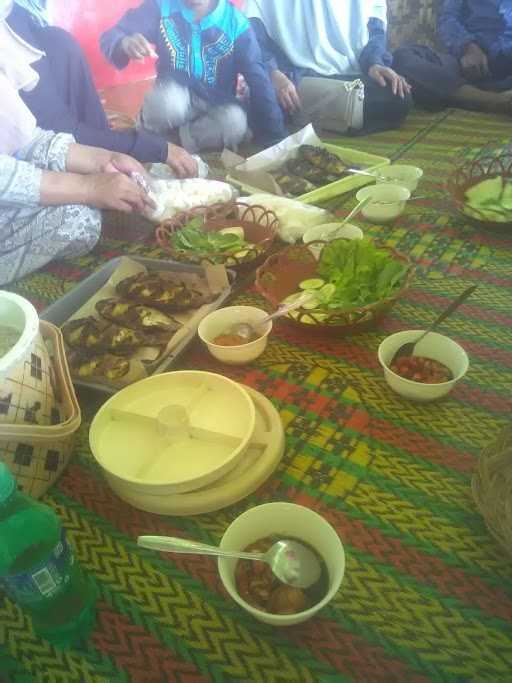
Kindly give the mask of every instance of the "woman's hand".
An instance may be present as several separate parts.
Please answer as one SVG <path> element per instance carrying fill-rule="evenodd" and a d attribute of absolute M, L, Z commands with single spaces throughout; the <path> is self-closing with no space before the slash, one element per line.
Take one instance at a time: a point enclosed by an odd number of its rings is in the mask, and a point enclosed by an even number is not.
<path fill-rule="evenodd" d="M 112 152 L 107 152 L 107 155 L 102 158 L 96 169 L 98 173 L 112 173 L 119 172 L 128 175 L 134 172 L 138 173 L 147 178 L 147 173 L 142 164 L 130 156 L 122 153 Z"/>
<path fill-rule="evenodd" d="M 144 213 L 155 207 L 154 203 L 143 189 L 133 180 L 123 173 L 115 172 L 105 172 L 83 176 L 84 190 L 84 199 L 82 203 L 101 209 L 113 209 L 129 213 L 133 212 Z"/>
<path fill-rule="evenodd" d="M 125 55 L 131 59 L 139 60 L 143 60 L 147 57 L 157 57 L 157 56 L 152 46 L 142 34 L 137 33 L 130 36 L 124 37 L 121 42 L 121 48 Z"/>
<path fill-rule="evenodd" d="M 137 161 L 128 155 L 111 151 L 104 149 L 75 143 L 70 145 L 66 161 L 66 170 L 71 173 L 89 174 L 93 173 L 114 172 L 121 172 L 127 174 L 134 172 L 141 173 L 145 178 L 147 174 L 143 166 Z"/>
<path fill-rule="evenodd" d="M 301 107 L 301 102 L 296 88 L 292 81 L 282 72 L 278 70 L 274 70 L 271 75 L 271 78 L 277 98 L 283 110 L 291 114 L 297 112 Z"/>
<path fill-rule="evenodd" d="M 172 168 L 178 178 L 197 177 L 198 175 L 198 165 L 195 159 L 183 148 L 169 142 L 168 149 L 167 164 Z"/>
<path fill-rule="evenodd" d="M 385 87 L 389 84 L 394 95 L 397 95 L 404 99 L 406 95 L 411 92 L 411 87 L 404 77 L 400 76 L 393 69 L 377 64 L 373 64 L 368 71 L 368 75 L 377 82 L 380 86 Z"/>

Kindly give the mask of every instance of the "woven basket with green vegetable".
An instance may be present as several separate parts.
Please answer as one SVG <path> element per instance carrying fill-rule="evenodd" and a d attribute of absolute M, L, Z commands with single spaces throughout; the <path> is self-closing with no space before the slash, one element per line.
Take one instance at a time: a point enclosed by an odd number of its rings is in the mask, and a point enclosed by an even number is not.
<path fill-rule="evenodd" d="M 243 266 L 249 263 L 253 264 L 268 252 L 276 236 L 279 226 L 279 221 L 275 213 L 260 206 L 237 203 L 197 207 L 179 214 L 161 223 L 156 230 L 156 238 L 159 246 L 175 260 L 195 264 L 220 264 L 231 267 Z"/>
<path fill-rule="evenodd" d="M 395 302 L 410 285 L 413 277 L 413 268 L 408 258 L 394 249 L 377 244 L 370 239 L 356 240 L 337 239 L 329 243 L 312 243 L 323 245 L 318 262 L 307 245 L 293 246 L 270 256 L 257 272 L 256 288 L 275 308 L 280 302 L 290 303 L 303 296 L 305 291 L 311 292 L 311 299 L 300 308 L 288 314 L 288 320 L 294 324 L 307 327 L 312 330 L 352 333 L 362 330 L 372 325 L 393 306 Z"/>
<path fill-rule="evenodd" d="M 461 214 L 481 227 L 493 229 L 510 229 L 512 225 L 512 151 L 492 153 L 489 149 L 477 158 L 466 162 L 458 166 L 453 174 L 447 181 L 447 186 L 456 207 Z"/>

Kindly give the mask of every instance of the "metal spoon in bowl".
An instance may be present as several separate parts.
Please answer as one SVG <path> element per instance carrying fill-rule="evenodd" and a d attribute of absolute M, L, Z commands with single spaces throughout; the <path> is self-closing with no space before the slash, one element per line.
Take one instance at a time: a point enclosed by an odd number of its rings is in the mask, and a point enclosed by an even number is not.
<path fill-rule="evenodd" d="M 321 233 L 319 239 L 323 240 L 326 239 L 332 240 L 337 237 L 337 233 L 341 231 L 344 226 L 355 216 L 360 212 L 363 207 L 371 201 L 371 197 L 366 197 L 360 201 L 341 222 L 335 225 L 333 224 L 332 228 Z"/>
<path fill-rule="evenodd" d="M 299 588 L 308 588 L 317 582 L 320 578 L 322 570 L 319 558 L 310 548 L 295 540 L 285 539 L 275 542 L 268 551 L 264 553 L 247 552 L 226 550 L 221 548 L 179 538 L 160 536 L 138 536 L 137 543 L 140 547 L 167 552 L 205 555 L 264 562 L 269 565 L 273 573 L 283 583 Z"/>
<path fill-rule="evenodd" d="M 230 334 L 236 335 L 246 340 L 250 340 L 257 337 L 259 334 L 258 329 L 265 325 L 272 320 L 284 316 L 288 313 L 302 306 L 313 298 L 313 295 L 309 293 L 305 293 L 304 295 L 292 303 L 282 305 L 273 313 L 254 323 L 243 322 L 241 323 L 237 323 L 231 327 Z"/>
<path fill-rule="evenodd" d="M 358 169 L 352 168 L 347 169 L 348 173 L 366 176 L 371 177 L 375 179 L 379 179 L 387 182 L 390 180 L 386 178 L 386 177 L 379 174 L 380 173 L 366 171 Z"/>
<path fill-rule="evenodd" d="M 473 285 L 464 290 L 431 324 L 418 338 L 416 341 L 406 343 L 399 347 L 393 356 L 389 364 L 390 365 L 395 361 L 401 358 L 413 355 L 415 347 L 420 341 L 424 339 L 426 335 L 433 331 L 438 325 L 446 319 L 477 289 L 477 285 Z"/>

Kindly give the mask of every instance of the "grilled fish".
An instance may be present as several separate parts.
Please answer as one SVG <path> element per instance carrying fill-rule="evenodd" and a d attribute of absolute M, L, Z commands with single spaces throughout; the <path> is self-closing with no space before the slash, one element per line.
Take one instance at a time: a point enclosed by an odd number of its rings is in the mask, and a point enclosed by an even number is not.
<path fill-rule="evenodd" d="M 346 172 L 347 166 L 342 159 L 338 156 L 321 147 L 317 147 L 310 145 L 302 145 L 299 149 L 299 159 L 307 162 L 314 167 L 322 169 L 326 174 L 338 178 Z"/>
<path fill-rule="evenodd" d="M 102 300 L 96 303 L 96 309 L 100 316 L 116 324 L 132 329 L 145 332 L 165 332 L 171 334 L 182 326 L 177 320 L 154 308 L 141 304 L 131 303 L 127 301 L 112 298 Z"/>
<path fill-rule="evenodd" d="M 207 297 L 181 283 L 173 282 L 160 277 L 158 273 L 140 273 L 123 280 L 117 285 L 116 290 L 121 297 L 167 312 L 173 312 L 199 307 L 208 301 Z"/>
<path fill-rule="evenodd" d="M 168 335 L 160 333 L 150 334 L 145 334 L 140 331 L 101 321 L 91 317 L 70 321 L 63 326 L 62 330 L 65 341 L 72 348 L 80 349 L 86 353 L 96 353 L 100 351 L 121 354 L 127 353 L 144 346 L 160 346 L 168 342 Z"/>
<path fill-rule="evenodd" d="M 127 375 L 130 369 L 130 360 L 124 357 L 111 354 L 96 355 L 89 357 L 85 356 L 78 351 L 73 353 L 68 353 L 68 359 L 74 376 L 83 379 L 87 379 L 96 378 L 100 380 L 105 379 L 112 381 L 118 380 Z"/>
<path fill-rule="evenodd" d="M 302 195 L 315 189 L 315 185 L 304 178 L 299 177 L 295 175 L 284 172 L 279 172 L 274 174 L 275 179 L 284 193 L 292 197 Z"/>

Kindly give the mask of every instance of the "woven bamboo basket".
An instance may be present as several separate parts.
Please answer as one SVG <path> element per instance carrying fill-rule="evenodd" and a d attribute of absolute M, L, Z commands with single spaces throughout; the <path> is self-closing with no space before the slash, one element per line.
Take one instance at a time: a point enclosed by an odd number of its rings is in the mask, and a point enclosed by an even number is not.
<path fill-rule="evenodd" d="M 409 258 L 393 248 L 377 243 L 381 249 L 386 250 L 394 259 L 407 265 L 408 269 L 401 286 L 385 299 L 363 306 L 358 306 L 348 309 L 312 309 L 300 308 L 295 310 L 295 318 L 283 317 L 282 322 L 306 330 L 310 333 L 323 335 L 327 333 L 346 334 L 353 334 L 361 332 L 372 327 L 402 298 L 414 279 L 414 268 Z M 298 291 L 301 280 L 318 277 L 317 272 L 318 262 L 310 247 L 320 246 L 320 251 L 328 242 L 316 241 L 308 244 L 292 245 L 268 257 L 264 264 L 257 269 L 255 288 L 275 309 L 288 296 Z"/>
<path fill-rule="evenodd" d="M 475 501 L 490 531 L 510 556 L 512 556 L 512 422 L 500 432 L 496 441 L 487 446 L 482 453 L 476 470 L 472 479 L 472 490 Z"/>
<path fill-rule="evenodd" d="M 499 222 L 486 219 L 483 215 L 481 219 L 465 212 L 464 208 L 466 204 L 466 191 L 470 188 L 485 180 L 501 176 L 504 181 L 512 181 L 512 150 L 493 152 L 487 148 L 475 159 L 465 161 L 455 168 L 454 172 L 447 178 L 446 187 L 457 210 L 466 220 L 481 228 L 510 232 L 512 222 Z"/>

